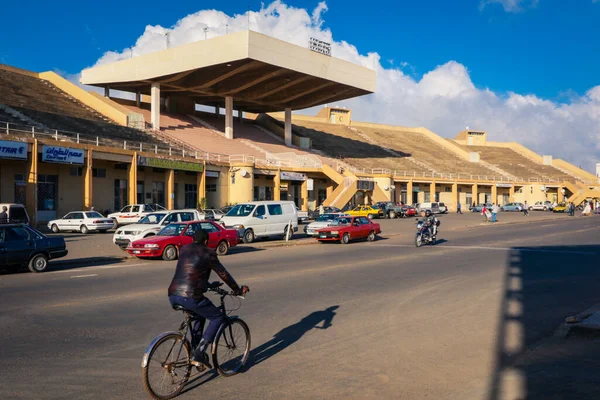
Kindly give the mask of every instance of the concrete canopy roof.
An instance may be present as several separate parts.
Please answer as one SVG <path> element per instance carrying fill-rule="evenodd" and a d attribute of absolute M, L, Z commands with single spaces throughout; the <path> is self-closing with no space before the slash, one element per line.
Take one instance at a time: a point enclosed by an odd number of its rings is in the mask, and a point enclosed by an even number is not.
<path fill-rule="evenodd" d="M 234 108 L 254 113 L 280 111 L 286 108 L 301 109 L 372 93 L 376 90 L 376 71 L 343 60 L 328 56 L 252 31 L 242 31 L 130 58 L 114 63 L 86 69 L 82 73 L 80 83 L 130 92 L 139 91 L 143 94 L 150 94 L 151 83 L 160 83 L 161 96 L 186 96 L 194 99 L 199 104 L 224 106 L 226 95 L 234 98 Z"/>

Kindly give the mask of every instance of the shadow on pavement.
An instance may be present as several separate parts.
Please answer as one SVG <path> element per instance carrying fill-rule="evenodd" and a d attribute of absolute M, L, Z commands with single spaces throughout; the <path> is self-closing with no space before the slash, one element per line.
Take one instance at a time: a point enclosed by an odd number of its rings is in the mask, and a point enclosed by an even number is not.
<path fill-rule="evenodd" d="M 125 260 L 119 257 L 105 257 L 101 256 L 99 257 L 91 257 L 74 259 L 62 261 L 58 260 L 54 261 L 50 261 L 49 266 L 49 271 L 57 271 L 73 269 L 80 269 L 88 267 L 97 266 L 102 266 L 123 263 Z"/>
<path fill-rule="evenodd" d="M 236 254 L 249 253 L 261 251 L 265 250 L 264 248 L 260 248 L 249 246 L 243 245 L 245 246 L 237 246 L 230 248 L 227 254 Z"/>
<path fill-rule="evenodd" d="M 599 365 L 596 356 L 600 356 L 600 341 L 587 338 L 554 338 L 553 334 L 567 316 L 575 315 L 600 302 L 600 245 L 583 245 L 577 246 L 517 247 L 510 250 L 504 278 L 504 291 L 500 309 L 496 340 L 495 358 L 487 398 L 491 400 L 506 399 L 597 399 L 600 392 L 600 377 L 597 373 Z"/>
<path fill-rule="evenodd" d="M 252 349 L 247 363 L 245 368 L 246 370 L 274 356 L 300 340 L 304 335 L 313 329 L 327 329 L 332 326 L 332 322 L 337 310 L 340 306 L 336 305 L 323 310 L 313 312 L 298 322 L 283 329 L 274 335 L 272 339 L 256 348 Z M 195 389 L 219 376 L 215 369 L 209 371 L 200 373 L 191 380 L 182 394 Z M 322 327 L 318 325 L 322 323 Z"/>

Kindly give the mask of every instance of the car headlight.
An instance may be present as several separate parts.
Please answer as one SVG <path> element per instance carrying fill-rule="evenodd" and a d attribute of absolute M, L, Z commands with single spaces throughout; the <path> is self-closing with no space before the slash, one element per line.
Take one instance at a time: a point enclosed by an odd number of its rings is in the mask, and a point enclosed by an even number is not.
<path fill-rule="evenodd" d="M 331 234 L 335 235 L 339 234 L 339 231 L 331 231 Z"/>
<path fill-rule="evenodd" d="M 159 245 L 157 244 L 145 244 L 144 247 L 148 249 L 158 249 L 159 247 Z"/>
<path fill-rule="evenodd" d="M 244 229 L 244 225 L 238 224 L 240 225 L 234 225 L 233 228 L 240 229 Z"/>

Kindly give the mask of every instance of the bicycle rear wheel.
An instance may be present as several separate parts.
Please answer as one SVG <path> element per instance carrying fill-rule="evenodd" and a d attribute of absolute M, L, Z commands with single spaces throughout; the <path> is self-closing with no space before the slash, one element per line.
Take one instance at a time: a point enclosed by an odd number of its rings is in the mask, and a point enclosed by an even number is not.
<path fill-rule="evenodd" d="M 191 367 L 189 363 L 190 355 L 190 346 L 188 340 L 178 333 L 172 333 L 166 335 L 157 341 L 151 349 L 147 352 L 148 356 L 148 360 L 142 370 L 144 388 L 153 398 L 162 400 L 171 399 L 179 394 L 189 379 Z"/>
<path fill-rule="evenodd" d="M 212 352 L 213 363 L 218 373 L 223 376 L 228 377 L 237 374 L 247 361 L 249 356 L 251 341 L 250 332 L 249 328 L 245 322 L 239 319 L 235 318 L 224 323 L 219 330 L 214 341 Z"/>

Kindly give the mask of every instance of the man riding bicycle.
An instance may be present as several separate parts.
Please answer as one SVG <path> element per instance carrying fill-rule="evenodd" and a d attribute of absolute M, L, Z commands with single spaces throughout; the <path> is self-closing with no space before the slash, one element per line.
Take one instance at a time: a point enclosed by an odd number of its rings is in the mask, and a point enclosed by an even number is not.
<path fill-rule="evenodd" d="M 234 279 L 220 262 L 215 252 L 207 247 L 208 235 L 206 231 L 199 229 L 194 234 L 194 242 L 181 248 L 175 273 L 168 290 L 169 299 L 172 306 L 180 305 L 209 321 L 208 326 L 205 330 L 202 338 L 198 345 L 192 352 L 191 364 L 195 366 L 204 366 L 212 369 L 206 350 L 213 340 L 223 320 L 223 316 L 220 310 L 208 299 L 204 295 L 209 286 L 208 281 L 213 269 L 219 276 L 237 295 L 243 295 L 249 291 L 248 286 L 239 287 Z"/>

